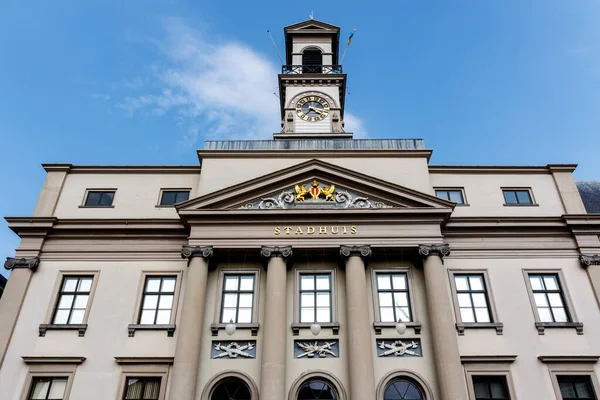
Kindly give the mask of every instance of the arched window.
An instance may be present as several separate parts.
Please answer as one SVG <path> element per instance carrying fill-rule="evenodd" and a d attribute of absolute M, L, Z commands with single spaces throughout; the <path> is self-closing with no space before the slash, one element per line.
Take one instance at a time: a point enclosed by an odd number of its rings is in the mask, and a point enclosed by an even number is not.
<path fill-rule="evenodd" d="M 238 378 L 225 378 L 216 385 L 209 400 L 251 400 L 251 392 L 248 386 L 245 382 Z"/>
<path fill-rule="evenodd" d="M 303 73 L 322 73 L 322 53 L 320 49 L 314 48 L 308 48 L 303 51 L 302 55 L 302 59 Z"/>
<path fill-rule="evenodd" d="M 403 378 L 395 378 L 388 383 L 385 389 L 384 394 L 384 400 L 423 400 L 425 399 L 422 392 L 419 388 L 416 382 L 409 379 Z"/>
<path fill-rule="evenodd" d="M 303 383 L 298 393 L 298 400 L 339 400 L 336 392 L 332 385 L 328 382 L 322 379 L 311 379 Z"/>

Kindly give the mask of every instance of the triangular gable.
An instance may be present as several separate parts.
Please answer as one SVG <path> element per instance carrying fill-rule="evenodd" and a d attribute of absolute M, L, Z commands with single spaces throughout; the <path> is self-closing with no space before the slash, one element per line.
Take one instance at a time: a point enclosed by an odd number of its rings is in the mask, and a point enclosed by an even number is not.
<path fill-rule="evenodd" d="M 334 25 L 329 24 L 324 22 L 312 19 L 307 20 L 287 26 L 284 28 L 286 32 L 293 31 L 297 31 L 309 29 L 313 29 L 327 31 L 339 31 L 340 28 Z"/>
<path fill-rule="evenodd" d="M 275 172 L 177 204 L 176 208 L 180 212 L 199 210 L 264 209 L 288 209 L 359 208 L 435 208 L 452 209 L 456 204 L 437 197 L 385 181 L 319 160 L 314 159 L 309 161 Z M 316 181 L 321 192 L 315 197 L 317 190 L 310 191 Z M 305 192 L 303 198 L 299 199 L 298 194 Z"/>

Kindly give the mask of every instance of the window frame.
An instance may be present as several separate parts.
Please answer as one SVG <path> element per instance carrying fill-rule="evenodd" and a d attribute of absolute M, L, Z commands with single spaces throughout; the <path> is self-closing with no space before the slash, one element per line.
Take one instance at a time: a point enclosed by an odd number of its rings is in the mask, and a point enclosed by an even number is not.
<path fill-rule="evenodd" d="M 162 203 L 162 199 L 164 192 L 188 192 L 188 200 L 184 200 L 186 201 L 190 200 L 190 198 L 192 190 L 191 188 L 161 188 L 158 196 L 157 203 L 155 207 L 160 208 L 173 208 L 175 203 L 171 205 L 164 205 L 160 203 Z"/>
<path fill-rule="evenodd" d="M 501 187 L 503 203 L 503 206 L 514 207 L 524 207 L 539 206 L 534 196 L 533 191 L 531 187 Z M 531 201 L 531 203 L 506 203 L 505 191 L 528 191 Z"/>
<path fill-rule="evenodd" d="M 545 328 L 575 328 L 578 335 L 583 335 L 583 323 L 578 320 L 564 276 L 562 269 L 522 269 L 522 271 L 527 291 L 532 309 L 535 322 L 535 325 L 539 335 L 545 335 Z M 531 275 L 556 275 L 561 292 L 565 310 L 566 313 L 569 319 L 569 322 L 542 322 L 539 316 L 529 277 Z"/>
<path fill-rule="evenodd" d="M 100 275 L 100 270 L 59 270 L 52 293 L 53 293 L 43 322 L 39 326 L 39 336 L 43 338 L 48 330 L 77 330 L 80 338 L 84 336 L 88 326 L 88 321 Z M 64 279 L 70 277 L 91 277 L 92 281 L 85 313 L 81 324 L 54 324 L 53 321 L 62 290 Z"/>
<path fill-rule="evenodd" d="M 239 329 L 245 330 L 250 329 L 252 336 L 257 336 L 259 325 L 259 305 L 261 282 L 261 272 L 260 268 L 219 268 L 218 274 L 217 296 L 213 318 L 213 323 L 210 325 L 212 336 L 218 336 L 219 330 L 224 330 L 227 324 L 228 323 L 221 323 L 221 319 L 224 290 L 225 275 L 254 275 L 254 292 L 252 310 L 252 319 L 251 323 L 236 323 L 236 330 Z"/>
<path fill-rule="evenodd" d="M 595 365 L 598 361 L 600 357 L 596 356 L 541 356 L 537 358 L 543 363 L 546 364 L 549 372 L 555 396 L 557 400 L 563 400 L 558 381 L 558 376 L 586 376 L 590 378 L 593 392 L 597 399 L 600 399 L 600 383 L 595 372 Z"/>
<path fill-rule="evenodd" d="M 498 356 L 494 355 L 492 356 L 461 356 L 461 362 L 464 368 L 467 385 L 468 396 L 470 400 L 476 400 L 473 378 L 475 376 L 485 376 L 504 377 L 505 379 L 510 400 L 516 400 L 517 398 L 511 371 L 511 365 L 516 359 L 517 355 Z"/>
<path fill-rule="evenodd" d="M 146 270 L 141 272 L 141 278 L 139 284 L 134 311 L 132 318 L 132 323 L 128 325 L 128 333 L 129 337 L 134 337 L 136 331 L 140 330 L 153 331 L 167 331 L 167 336 L 172 337 L 176 328 L 176 321 L 182 282 L 182 270 L 170 271 L 166 270 L 154 271 L 148 271 Z M 175 287 L 171 314 L 169 324 L 140 324 L 143 302 L 143 298 L 147 277 L 175 277 Z"/>
<path fill-rule="evenodd" d="M 72 386 L 77 367 L 85 361 L 85 357 L 21 357 L 28 367 L 27 375 L 20 399 L 23 400 L 29 400 L 30 395 L 33 388 L 33 383 L 36 378 L 67 378 L 67 383 L 65 389 L 63 400 L 69 400 Z"/>
<path fill-rule="evenodd" d="M 377 274 L 406 274 L 409 304 L 412 322 L 404 322 L 405 325 L 414 329 L 415 334 L 421 334 L 422 323 L 420 322 L 419 315 L 414 292 L 414 278 L 412 268 L 408 266 L 395 267 L 391 268 L 386 266 L 387 267 L 371 267 L 371 279 L 372 299 L 374 315 L 374 321 L 373 325 L 375 330 L 375 335 L 381 335 L 382 329 L 385 328 L 395 328 L 396 322 L 381 322 L 378 291 L 377 282 Z"/>
<path fill-rule="evenodd" d="M 464 335 L 466 329 L 482 329 L 491 328 L 495 329 L 497 335 L 503 335 L 503 323 L 499 320 L 489 277 L 487 269 L 448 269 L 449 278 L 456 321 L 456 328 L 459 335 Z M 458 300 L 458 292 L 456 287 L 455 276 L 459 275 L 481 275 L 484 283 L 486 300 L 488 305 L 488 310 L 490 318 L 490 322 L 464 322 L 463 323 Z"/>
<path fill-rule="evenodd" d="M 84 194 L 83 199 L 79 208 L 114 208 L 115 201 L 117 189 L 115 188 L 87 188 Z M 88 196 L 92 192 L 113 192 L 113 197 L 112 201 L 110 205 L 86 205 L 86 203 Z"/>
<path fill-rule="evenodd" d="M 463 202 L 464 203 L 456 203 L 458 207 L 459 206 L 470 206 L 470 204 L 469 204 L 466 196 L 466 192 L 464 187 L 433 187 L 435 196 L 441 199 L 448 201 L 453 201 L 443 198 L 439 197 L 437 194 L 438 191 L 460 191 L 462 196 Z"/>
<path fill-rule="evenodd" d="M 300 322 L 300 280 L 302 275 L 319 275 L 330 274 L 331 313 L 331 322 L 318 324 L 323 328 L 332 328 L 333 334 L 338 336 L 339 332 L 338 312 L 337 295 L 336 269 L 327 268 L 315 269 L 301 268 L 294 269 L 294 307 L 292 329 L 294 336 L 299 336 L 299 329 L 310 329 L 311 323 L 306 323 Z"/>
<path fill-rule="evenodd" d="M 115 357 L 116 362 L 121 366 L 121 373 L 119 387 L 115 399 L 118 400 L 123 400 L 125 396 L 126 383 L 129 378 L 161 378 L 159 400 L 166 400 L 166 394 L 169 375 L 169 371 L 172 370 L 173 361 L 173 357 L 152 357 L 148 358 L 140 357 Z"/>

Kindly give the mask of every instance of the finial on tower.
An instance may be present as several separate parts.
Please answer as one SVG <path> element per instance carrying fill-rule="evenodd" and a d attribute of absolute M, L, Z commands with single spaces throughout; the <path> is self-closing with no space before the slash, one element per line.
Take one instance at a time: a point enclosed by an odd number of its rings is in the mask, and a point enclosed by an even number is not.
<path fill-rule="evenodd" d="M 312 10 L 309 16 L 309 19 L 312 20 L 314 19 L 314 13 Z"/>

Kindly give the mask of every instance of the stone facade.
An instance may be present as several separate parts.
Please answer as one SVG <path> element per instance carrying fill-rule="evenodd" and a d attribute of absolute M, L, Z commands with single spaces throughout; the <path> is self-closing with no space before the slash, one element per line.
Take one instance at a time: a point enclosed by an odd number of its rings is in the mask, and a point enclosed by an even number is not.
<path fill-rule="evenodd" d="M 476 393 L 491 388 L 511 399 L 561 399 L 561 390 L 573 383 L 600 398 L 598 379 L 600 350 L 600 215 L 587 214 L 572 175 L 576 165 L 489 167 L 429 165 L 431 152 L 420 139 L 355 141 L 333 126 L 314 139 L 298 138 L 292 131 L 276 134 L 274 141 L 210 142 L 198 154 L 202 167 L 44 165 L 48 174 L 32 216 L 6 218 L 9 226 L 22 240 L 16 254 L 4 263 L 12 272 L 0 305 L 0 389 L 2 399 L 30 399 L 32 392 L 51 382 L 64 399 L 108 400 L 139 397 L 142 390 L 152 399 L 203 400 L 239 399 L 264 400 L 331 398 L 343 400 L 394 399 L 389 392 L 402 389 L 411 399 L 442 400 L 477 399 Z M 335 27 L 308 20 L 285 32 L 304 30 L 303 41 L 330 38 L 330 49 L 338 46 Z M 327 79 L 325 73 L 300 78 Z"/>

